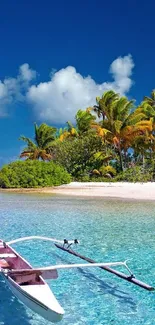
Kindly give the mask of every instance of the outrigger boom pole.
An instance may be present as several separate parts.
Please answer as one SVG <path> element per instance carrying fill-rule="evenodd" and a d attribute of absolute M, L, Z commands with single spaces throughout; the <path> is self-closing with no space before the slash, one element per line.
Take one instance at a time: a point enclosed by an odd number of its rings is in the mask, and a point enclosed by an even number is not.
<path fill-rule="evenodd" d="M 111 268 L 112 267 L 106 266 L 100 266 L 98 267 L 117 276 L 120 278 L 132 283 L 145 289 L 149 291 L 154 291 L 155 289 L 155 288 L 135 278 L 135 277 L 127 266 L 126 264 L 126 266 L 127 268 L 130 273 L 130 275 L 127 275 L 123 273 Z M 81 259 L 93 264 L 93 263 L 97 263 L 94 260 L 84 256 L 78 253 L 73 250 L 60 245 L 56 243 L 55 242 L 55 246 L 60 249 L 80 258 Z"/>
<path fill-rule="evenodd" d="M 119 277 L 120 278 L 132 283 L 145 289 L 149 291 L 151 291 L 155 290 L 155 288 L 135 278 L 131 271 L 127 265 L 126 262 L 104 263 L 96 263 L 94 260 L 80 254 L 71 249 L 70 248 L 72 244 L 78 244 L 79 242 L 77 239 L 73 240 L 65 240 L 67 239 L 62 240 L 58 240 L 54 238 L 45 237 L 41 236 L 28 236 L 30 237 L 17 238 L 19 239 L 12 240 L 6 243 L 4 241 L 2 245 L 5 247 L 6 244 L 10 245 L 18 242 L 35 239 L 39 239 L 53 242 L 57 248 L 58 248 L 80 258 L 81 259 L 87 261 L 89 264 L 81 264 L 61 265 L 57 265 L 50 267 L 37 269 L 35 270 L 34 268 L 34 272 L 37 271 L 39 272 L 39 270 L 43 272 L 44 271 L 53 270 L 69 268 L 82 267 L 88 267 L 92 266 L 90 264 L 93 264 L 92 267 L 98 267 Z M 124 273 L 118 271 L 110 267 L 112 266 L 116 266 L 120 265 L 125 266 L 128 271 L 130 274 L 128 275 Z M 19 270 L 24 272 L 26 271 L 24 270 Z"/>

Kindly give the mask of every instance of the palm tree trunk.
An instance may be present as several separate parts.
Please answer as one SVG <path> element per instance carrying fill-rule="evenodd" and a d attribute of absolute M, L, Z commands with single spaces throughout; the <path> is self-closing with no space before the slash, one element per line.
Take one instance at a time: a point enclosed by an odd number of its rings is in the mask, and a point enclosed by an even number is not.
<path fill-rule="evenodd" d="M 124 170 L 123 163 L 123 158 L 121 149 L 120 144 L 119 142 L 118 146 L 118 150 L 120 162 L 120 167 L 122 172 Z"/>
<path fill-rule="evenodd" d="M 128 151 L 124 150 L 124 167 L 126 170 L 127 166 L 127 152 Z"/>
<path fill-rule="evenodd" d="M 145 168 L 145 158 L 144 153 L 143 151 L 142 158 L 143 168 L 143 172 Z"/>

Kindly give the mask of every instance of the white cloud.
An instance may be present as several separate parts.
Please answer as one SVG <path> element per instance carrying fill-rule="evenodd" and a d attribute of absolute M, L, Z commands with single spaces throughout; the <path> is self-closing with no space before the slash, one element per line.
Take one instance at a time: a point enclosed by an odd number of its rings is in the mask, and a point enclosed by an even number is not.
<path fill-rule="evenodd" d="M 19 78 L 20 78 L 25 81 L 30 82 L 31 80 L 36 78 L 36 71 L 35 71 L 31 69 L 30 68 L 28 63 L 24 63 L 26 64 L 21 65 L 19 69 Z"/>
<path fill-rule="evenodd" d="M 68 120 L 73 121 L 76 113 L 78 109 L 85 109 L 85 108 L 95 104 L 95 100 L 96 96 L 101 96 L 105 90 L 113 89 L 114 90 L 122 95 L 127 94 L 133 84 L 131 77 L 134 64 L 131 55 L 120 57 L 113 61 L 110 67 L 109 71 L 112 76 L 113 80 L 112 82 L 104 82 L 100 84 L 96 83 L 94 79 L 90 76 L 85 77 L 76 71 L 75 67 L 69 66 L 58 71 L 52 70 L 49 81 L 39 83 L 38 85 L 32 84 L 33 80 L 36 76 L 36 72 L 30 68 L 28 63 L 25 63 L 19 67 L 19 72 L 16 78 L 5 78 L 2 82 L 0 79 L 0 117 L 6 115 L 8 107 L 13 103 L 17 101 L 28 100 L 35 112 L 36 119 L 53 123 L 64 123 Z"/>
<path fill-rule="evenodd" d="M 132 70 L 134 67 L 134 63 L 132 59 L 131 55 L 129 55 L 122 58 L 122 57 L 117 58 L 115 61 L 113 61 L 110 67 L 110 73 L 112 74 L 115 81 L 115 87 L 116 91 L 122 94 L 126 94 L 130 89 L 133 83 L 130 77 L 132 74 Z"/>
<path fill-rule="evenodd" d="M 19 72 L 16 78 L 11 78 L 9 77 L 5 78 L 2 82 L 0 79 L 0 117 L 7 115 L 7 110 L 10 104 L 11 104 L 16 101 L 19 101 L 24 100 L 24 96 L 30 84 L 31 80 L 35 78 L 36 77 L 36 73 L 34 70 L 30 69 L 29 65 L 26 63 L 19 67 Z"/>
<path fill-rule="evenodd" d="M 73 121 L 77 110 L 79 109 L 83 109 L 91 105 L 95 104 L 95 100 L 96 96 L 101 96 L 104 91 L 107 90 L 112 89 L 118 92 L 122 95 L 126 94 L 130 89 L 132 85 L 132 81 L 130 77 L 131 76 L 134 65 L 131 55 L 129 55 L 124 57 L 120 57 L 113 61 L 110 67 L 110 72 L 114 80 L 113 82 L 104 82 L 101 84 L 97 84 L 90 76 L 84 77 L 76 71 L 75 67 L 69 66 L 56 72 L 51 74 L 51 79 L 47 82 L 40 83 L 37 85 L 32 85 L 29 89 L 27 95 L 28 100 L 34 107 L 36 114 L 40 120 L 45 121 L 45 120 L 54 123 L 64 123 L 68 120 Z"/>

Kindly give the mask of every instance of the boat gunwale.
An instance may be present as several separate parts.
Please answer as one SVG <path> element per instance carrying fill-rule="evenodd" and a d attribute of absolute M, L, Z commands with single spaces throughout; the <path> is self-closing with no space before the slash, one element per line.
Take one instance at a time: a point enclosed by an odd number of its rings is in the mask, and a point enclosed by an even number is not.
<path fill-rule="evenodd" d="M 14 290 L 17 290 L 20 295 L 24 297 L 29 301 L 31 301 L 34 305 L 38 305 L 38 307 L 43 309 L 44 311 L 49 312 L 50 312 L 61 315 L 62 317 L 64 314 L 64 312 L 59 313 L 56 311 L 52 309 L 52 306 L 48 306 L 43 303 L 31 294 L 25 290 L 23 289 L 26 288 L 26 285 L 24 285 L 20 284 L 13 279 L 8 273 L 4 271 L 8 269 L 3 268 L 1 274 L 5 281 L 11 290 L 11 288 L 12 286 Z M 19 258 L 26 263 L 26 265 L 30 268 L 28 269 L 33 269 L 32 265 L 26 260 L 14 249 L 8 244 L 6 244 L 6 248 L 8 248 Z M 40 274 L 39 277 L 41 281 L 41 283 L 35 283 L 29 284 L 27 285 L 32 287 L 32 288 L 36 286 L 40 286 L 43 288 L 49 288 L 52 294 L 53 294 L 52 291 L 49 286 L 46 282 L 42 277 Z M 53 295 L 57 302 L 60 307 L 64 311 L 63 309 L 57 300 L 54 295 Z M 17 294 L 14 293 L 15 296 L 20 300 L 24 303 L 17 295 Z M 1 239 L 0 242 L 3 242 Z"/>
<path fill-rule="evenodd" d="M 21 260 L 30 268 L 28 269 L 32 269 L 33 271 L 33 266 L 24 258 L 13 248 L 9 245 L 10 244 L 5 243 L 6 244 L 6 248 L 8 248 Z M 46 285 L 46 281 L 43 279 L 41 275 L 39 275 L 39 278 L 41 283 L 38 283 L 38 285 Z M 20 284 L 19 284 L 14 280 L 10 277 L 8 278 L 10 278 L 18 285 L 20 286 Z M 36 283 L 32 284 L 34 283 L 30 284 L 30 285 L 34 286 L 32 285 L 37 285 Z M 3 242 L 2 239 L 1 242 Z M 3 269 L 5 269 L 4 267 Z"/>

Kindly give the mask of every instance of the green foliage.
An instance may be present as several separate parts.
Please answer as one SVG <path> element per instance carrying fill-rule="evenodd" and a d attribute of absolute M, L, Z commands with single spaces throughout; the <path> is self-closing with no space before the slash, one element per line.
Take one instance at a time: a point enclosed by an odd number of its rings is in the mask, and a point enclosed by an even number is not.
<path fill-rule="evenodd" d="M 107 147 L 104 146 L 100 152 L 96 152 L 91 159 L 92 159 L 92 163 L 94 170 L 99 170 L 101 166 L 102 167 L 105 164 L 109 163 L 114 157 L 114 152 Z"/>
<path fill-rule="evenodd" d="M 136 167 L 126 169 L 125 171 L 120 173 L 120 174 L 115 177 L 115 181 L 135 182 L 143 182 L 152 181 L 153 179 L 153 172 L 150 168 L 150 170 L 145 170 L 141 167 L 140 166 L 136 166 Z"/>
<path fill-rule="evenodd" d="M 102 166 L 99 170 L 102 176 L 108 177 L 112 177 L 116 176 L 116 172 L 117 173 L 115 168 L 109 165 L 107 166 Z"/>
<path fill-rule="evenodd" d="M 72 180 L 70 176 L 63 167 L 53 162 L 34 161 L 20 161 L 14 162 L 4 166 L 0 171 L 0 188 L 23 188 L 42 187 L 55 186 L 68 183 Z"/>
<path fill-rule="evenodd" d="M 24 136 L 21 136 L 19 139 L 27 143 L 27 147 L 25 147 L 20 156 L 22 158 L 26 158 L 32 160 L 41 159 L 45 161 L 46 160 L 51 160 L 52 158 L 52 154 L 49 154 L 49 149 L 54 140 L 55 140 L 56 128 L 49 126 L 46 124 L 44 123 L 39 126 L 38 127 L 36 123 L 34 126 L 35 128 L 35 138 L 34 142 L 30 139 Z"/>
<path fill-rule="evenodd" d="M 115 178 L 111 178 L 102 176 L 98 177 L 92 176 L 94 177 L 92 177 L 88 180 L 91 182 L 108 182 L 106 183 L 111 182 L 109 183 L 115 182 Z"/>
<path fill-rule="evenodd" d="M 56 142 L 51 149 L 55 158 L 56 161 L 60 164 L 74 177 L 79 177 L 85 173 L 89 173 L 94 167 L 93 166 L 94 160 L 93 162 L 92 158 L 96 152 L 101 151 L 102 148 L 103 150 L 103 145 L 101 140 L 102 139 L 98 137 L 91 134 L 79 138 L 75 138 L 71 140 L 66 140 L 63 142 Z"/>
<path fill-rule="evenodd" d="M 96 97 L 96 105 L 89 107 L 85 110 L 78 110 L 75 117 L 76 125 L 68 121 L 67 126 L 58 130 L 44 123 L 39 126 L 35 124 L 34 141 L 22 135 L 20 139 L 26 142 L 26 146 L 19 157 L 29 160 L 33 160 L 34 164 L 30 172 L 30 165 L 20 165 L 19 169 L 16 164 L 23 163 L 19 162 L 4 167 L 0 172 L 0 187 L 30 187 L 58 185 L 64 182 L 70 181 L 70 177 L 63 169 L 57 173 L 53 172 L 62 166 L 75 180 L 88 181 L 127 181 L 151 181 L 155 179 L 155 89 L 153 90 L 150 97 L 144 97 L 140 107 L 134 108 L 134 101 L 127 98 L 116 93 L 112 90 L 108 90 L 100 97 Z M 47 161 L 55 161 L 60 166 L 54 167 L 48 163 L 41 169 L 40 160 Z M 38 160 L 38 165 L 34 165 L 36 160 Z M 64 174 L 64 179 L 59 176 Z M 97 121 L 96 116 L 101 119 Z M 21 168 L 22 174 L 18 171 Z M 134 168 L 128 168 L 134 165 Z M 24 166 L 29 167 L 24 169 Z M 92 111 L 95 113 L 93 116 Z"/>
<path fill-rule="evenodd" d="M 94 176 L 92 177 L 91 175 L 91 177 L 88 175 L 83 175 L 85 176 L 80 176 L 77 180 L 81 182 L 95 182 L 93 183 L 98 182 L 105 182 L 110 183 L 108 182 L 112 183 L 115 182 L 115 178 L 101 177 L 103 176 L 98 177 Z"/>
<path fill-rule="evenodd" d="M 77 176 L 76 180 L 82 182 L 90 182 L 91 180 L 90 176 L 88 174 L 86 175 L 82 174 L 84 175 L 79 174 L 81 175 Z"/>
<path fill-rule="evenodd" d="M 79 134 L 83 134 L 89 131 L 93 122 L 96 120 L 96 117 L 93 115 L 88 111 L 78 110 L 78 112 L 77 112 L 75 117 L 76 121 L 77 127 Z"/>
<path fill-rule="evenodd" d="M 119 95 L 112 90 L 111 90 L 104 92 L 104 93 L 100 99 L 100 97 L 96 97 L 96 99 L 97 105 L 94 106 L 94 110 L 99 118 L 100 118 L 101 116 L 104 121 L 106 116 L 107 118 L 107 112 L 109 112 L 111 116 L 112 109 L 112 105 L 118 100 L 119 96 Z"/>

